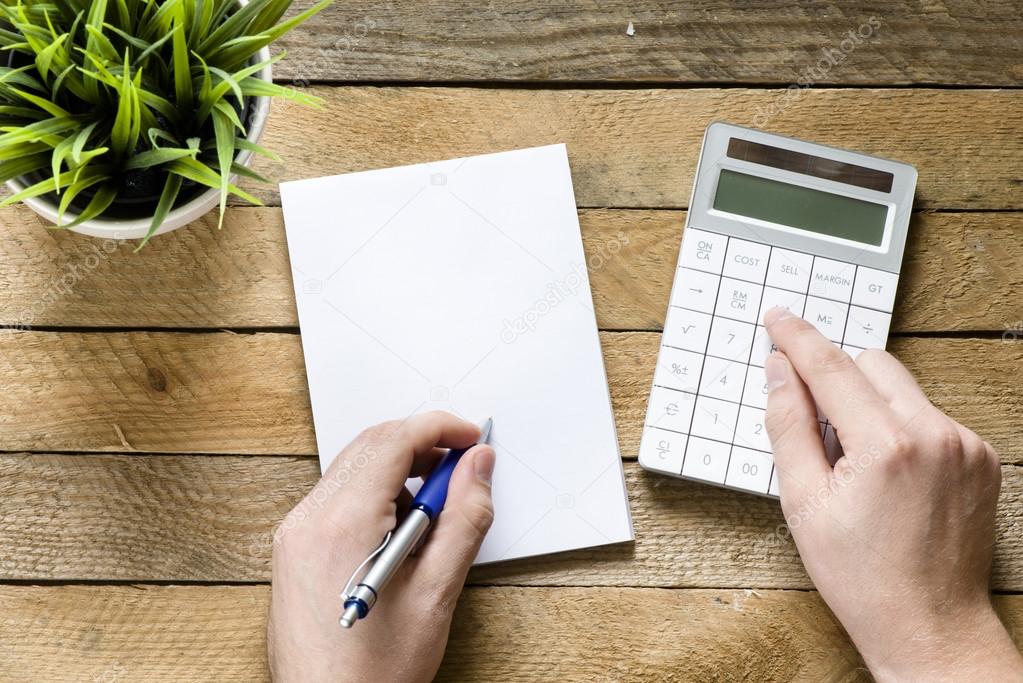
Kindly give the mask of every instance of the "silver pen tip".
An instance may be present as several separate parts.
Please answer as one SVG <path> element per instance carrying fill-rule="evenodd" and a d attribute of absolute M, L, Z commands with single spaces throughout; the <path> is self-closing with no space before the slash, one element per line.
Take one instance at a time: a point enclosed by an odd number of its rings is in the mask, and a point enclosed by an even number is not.
<path fill-rule="evenodd" d="M 352 627 L 352 626 L 358 618 L 358 608 L 354 605 L 347 608 L 342 615 L 339 621 L 341 627 L 347 629 Z"/>
<path fill-rule="evenodd" d="M 488 443 L 489 439 L 489 435 L 493 424 L 493 418 L 488 418 L 481 427 L 481 435 L 478 441 L 479 444 L 484 444 Z"/>

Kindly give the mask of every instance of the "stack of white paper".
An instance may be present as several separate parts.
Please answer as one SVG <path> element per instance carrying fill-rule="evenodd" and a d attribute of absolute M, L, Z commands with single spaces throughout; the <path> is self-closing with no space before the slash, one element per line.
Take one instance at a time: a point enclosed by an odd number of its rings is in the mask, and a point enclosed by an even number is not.
<path fill-rule="evenodd" d="M 493 416 L 492 443 L 498 455 L 494 479 L 495 522 L 476 561 L 487 562 L 630 540 L 633 534 L 575 206 L 566 149 L 557 145 L 497 154 L 288 183 L 281 190 L 321 467 L 325 468 L 341 448 L 368 425 L 433 409 L 448 410 L 475 422 Z"/>

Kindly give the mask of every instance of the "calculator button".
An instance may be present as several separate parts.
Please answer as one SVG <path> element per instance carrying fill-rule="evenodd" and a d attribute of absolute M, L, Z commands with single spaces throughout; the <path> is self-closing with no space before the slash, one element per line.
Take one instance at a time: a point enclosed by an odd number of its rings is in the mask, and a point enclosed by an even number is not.
<path fill-rule="evenodd" d="M 715 315 L 755 324 L 757 319 L 763 286 L 728 278 L 722 278 L 715 310 Z"/>
<path fill-rule="evenodd" d="M 842 344 L 842 349 L 855 361 L 859 355 L 864 349 L 846 344 Z"/>
<path fill-rule="evenodd" d="M 890 314 L 856 306 L 852 306 L 849 311 L 847 325 L 845 333 L 844 342 L 855 347 L 885 349 L 891 318 Z"/>
<path fill-rule="evenodd" d="M 726 485 L 760 493 L 767 493 L 773 466 L 771 454 L 737 446 L 733 446 L 726 476 Z"/>
<path fill-rule="evenodd" d="M 650 395 L 646 420 L 648 426 L 687 434 L 690 430 L 691 420 L 695 404 L 696 395 L 655 386 L 652 390 Z"/>
<path fill-rule="evenodd" d="M 806 295 L 769 286 L 764 288 L 761 301 L 760 318 L 757 322 L 761 322 L 765 313 L 772 308 L 777 307 L 785 308 L 797 316 L 803 316 L 806 299 Z"/>
<path fill-rule="evenodd" d="M 811 296 L 807 300 L 803 318 L 815 326 L 826 338 L 836 342 L 842 342 L 848 306 L 832 301 Z"/>
<path fill-rule="evenodd" d="M 768 386 L 763 367 L 749 366 L 747 369 L 747 374 L 741 403 L 759 408 L 766 409 L 767 405 Z"/>
<path fill-rule="evenodd" d="M 650 427 L 644 429 L 639 455 L 639 461 L 643 467 L 661 472 L 677 475 L 681 474 L 682 466 L 686 445 L 687 438 L 685 435 Z"/>
<path fill-rule="evenodd" d="M 721 273 L 725 255 L 728 238 L 723 235 L 708 232 L 692 228 L 688 228 L 684 231 L 680 261 L 680 266 L 717 274 Z"/>
<path fill-rule="evenodd" d="M 857 268 L 854 264 L 831 260 L 815 256 L 809 289 L 809 295 L 845 302 L 850 302 L 854 275 Z"/>
<path fill-rule="evenodd" d="M 699 394 L 736 403 L 740 403 L 745 377 L 746 365 L 710 356 L 704 359 L 703 371 L 700 383 Z"/>
<path fill-rule="evenodd" d="M 768 286 L 803 292 L 807 292 L 813 261 L 813 256 L 775 247 L 772 250 L 766 280 Z"/>
<path fill-rule="evenodd" d="M 725 480 L 731 447 L 730 444 L 694 437 L 689 437 L 688 444 L 682 471 L 683 476 L 695 478 L 714 483 L 723 484 Z"/>
<path fill-rule="evenodd" d="M 771 480 L 768 491 L 768 494 L 777 497 L 781 496 L 780 495 L 778 480 L 779 476 L 777 466 L 772 468 Z"/>
<path fill-rule="evenodd" d="M 767 245 L 734 238 L 729 241 L 723 272 L 725 276 L 761 283 L 765 280 L 771 248 Z"/>
<path fill-rule="evenodd" d="M 751 353 L 750 364 L 754 366 L 763 367 L 767 358 L 772 352 L 777 350 L 764 326 L 758 325 L 755 329 L 753 345 Z"/>
<path fill-rule="evenodd" d="M 732 439 L 739 406 L 737 404 L 698 395 L 694 412 L 691 431 L 693 435 L 730 443 Z"/>
<path fill-rule="evenodd" d="M 692 352 L 662 346 L 658 358 L 654 381 L 656 385 L 687 392 L 696 393 L 702 368 L 703 356 Z"/>
<path fill-rule="evenodd" d="M 829 463 L 833 466 L 844 454 L 842 447 L 840 443 L 833 425 L 828 424 L 825 431 L 824 440 L 825 451 Z"/>
<path fill-rule="evenodd" d="M 771 453 L 771 446 L 765 424 L 765 410 L 747 406 L 741 406 L 738 415 L 736 427 L 736 433 L 734 441 L 742 446 Z"/>
<path fill-rule="evenodd" d="M 755 326 L 751 324 L 732 320 L 726 318 L 714 317 L 707 349 L 709 355 L 743 363 L 748 362 L 753 339 Z"/>
<path fill-rule="evenodd" d="M 671 305 L 707 313 L 713 313 L 720 280 L 720 276 L 686 268 L 682 268 L 678 271 L 672 295 Z"/>
<path fill-rule="evenodd" d="M 899 275 L 860 266 L 857 270 L 852 297 L 852 304 L 888 312 L 893 312 L 894 303 Z"/>
<path fill-rule="evenodd" d="M 701 353 L 705 352 L 711 321 L 711 316 L 706 314 L 686 309 L 671 307 L 668 312 L 662 340 L 664 345 Z"/>

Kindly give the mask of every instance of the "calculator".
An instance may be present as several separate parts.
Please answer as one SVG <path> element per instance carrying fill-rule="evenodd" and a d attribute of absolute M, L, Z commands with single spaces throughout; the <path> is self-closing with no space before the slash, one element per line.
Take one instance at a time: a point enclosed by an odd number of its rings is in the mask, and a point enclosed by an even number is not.
<path fill-rule="evenodd" d="M 777 498 L 778 484 L 764 418 L 767 401 L 764 361 L 774 348 L 761 322 L 765 311 L 781 305 L 813 324 L 822 334 L 854 357 L 866 348 L 884 348 L 887 340 L 917 178 L 914 166 L 724 123 L 712 123 L 705 133 L 651 390 L 638 459 L 644 469 Z M 841 446 L 825 415 L 818 415 L 822 438 L 831 463 L 841 457 Z"/>

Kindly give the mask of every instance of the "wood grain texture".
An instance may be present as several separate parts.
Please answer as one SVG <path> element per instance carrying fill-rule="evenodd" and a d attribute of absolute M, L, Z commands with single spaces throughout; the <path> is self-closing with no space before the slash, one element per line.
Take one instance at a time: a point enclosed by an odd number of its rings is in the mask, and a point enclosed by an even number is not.
<path fill-rule="evenodd" d="M 281 42 L 290 57 L 274 69 L 278 79 L 341 81 L 503 81 L 566 82 L 787 83 L 880 84 L 932 83 L 1018 85 L 1023 79 L 1023 23 L 1014 3 L 945 1 L 922 6 L 913 2 L 859 2 L 753 3 L 697 1 L 683 4 L 613 0 L 597 4 L 576 0 L 552 5 L 537 1 L 495 5 L 449 0 L 418 6 L 403 3 L 339 2 Z M 299 0 L 295 9 L 311 5 L 313 0 Z M 865 36 L 850 40 L 849 31 Z M 625 33 L 631 21 L 635 35 Z"/>
<path fill-rule="evenodd" d="M 773 501 L 643 473 L 634 460 L 679 239 L 704 127 L 714 119 L 726 120 L 908 161 L 920 169 L 917 208 L 970 211 L 916 216 L 893 329 L 903 333 L 1011 330 L 1023 317 L 1017 294 L 1023 289 L 1023 213 L 972 213 L 984 209 L 1023 209 L 1019 132 L 1023 126 L 1023 19 L 1017 3 L 1003 1 L 744 3 L 696 0 L 679 7 L 644 2 L 484 4 L 450 0 L 421 4 L 354 1 L 336 4 L 280 44 L 292 54 L 276 70 L 277 79 L 326 98 L 322 112 L 276 101 L 264 143 L 286 159 L 256 168 L 279 181 L 561 142 L 567 142 L 588 257 L 624 234 L 630 243 L 590 271 L 599 323 L 602 337 L 638 541 L 477 569 L 470 575 L 439 680 L 870 680 L 857 654 L 810 585 Z M 0 335 L 0 467 L 0 681 L 267 681 L 264 638 L 268 585 L 2 585 L 3 581 L 267 582 L 274 526 L 317 480 L 318 469 L 299 337 L 276 330 L 297 325 L 279 208 L 235 208 L 219 233 L 209 218 L 159 239 L 140 256 L 112 243 L 44 230 L 24 207 L 0 210 L 0 327 L 202 328 L 210 333 L 17 331 Z M 993 339 L 896 338 L 891 344 L 938 404 L 1000 448 L 1004 462 L 993 585 L 1001 591 L 1023 591 L 1023 399 L 1018 386 L 1023 346 Z M 1023 595 L 994 598 L 1016 641 L 1023 644 Z M 1012 90 L 784 88 L 788 85 L 980 85 Z M 847 50 L 841 41 L 875 15 L 869 38 Z M 388 87 L 307 87 L 307 81 L 379 83 Z M 499 84 L 494 87 L 404 87 L 417 82 Z M 280 203 L 275 186 L 254 190 L 271 206 Z M 256 335 L 214 332 L 223 327 L 270 330 Z M 640 84 L 711 87 L 635 89 Z"/>
<path fill-rule="evenodd" d="M 213 214 L 183 230 L 156 237 L 150 247 L 136 254 L 131 244 L 115 244 L 72 233 L 47 230 L 26 207 L 0 210 L 0 228 L 6 236 L 0 245 L 0 324 L 15 327 L 283 328 L 298 325 L 280 208 L 230 208 L 224 229 L 218 232 Z M 1023 213 L 922 213 L 913 216 L 893 328 L 894 332 L 1005 331 L 1023 319 L 1023 306 L 1018 295 L 1023 288 Z M 662 327 L 675 268 L 685 211 L 590 209 L 579 212 L 598 325 L 605 330 L 658 330 Z"/>
<path fill-rule="evenodd" d="M 431 161 L 554 143 L 567 143 L 577 202 L 580 207 L 684 208 L 688 204 L 702 137 L 708 124 L 719 119 L 827 144 L 872 153 L 914 164 L 919 172 L 916 206 L 942 209 L 1023 208 L 1018 131 L 1023 129 L 1023 90 L 821 89 L 802 91 L 751 89 L 627 90 L 313 87 L 308 91 L 326 99 L 322 111 L 275 101 L 263 143 L 284 156 L 282 163 L 259 159 L 254 166 L 269 178 L 282 181 Z M 268 202 L 280 201 L 275 187 L 246 185 Z"/>
<path fill-rule="evenodd" d="M 183 456 L 42 455 L 7 454 L 0 456 L 0 581 L 68 580 L 207 582 L 268 582 L 275 528 L 320 477 L 314 458 Z M 626 477 L 637 541 L 476 568 L 468 580 L 473 585 L 707 587 L 812 589 L 776 501 L 643 472 L 634 462 L 627 462 Z M 1023 467 L 1005 465 L 999 509 L 992 585 L 999 591 L 1023 591 Z M 554 514 L 576 514 L 573 510 L 558 510 Z"/>
<path fill-rule="evenodd" d="M 831 613 L 815 593 L 778 591 L 669 590 L 638 588 L 559 589 L 507 587 L 468 589 L 460 600 L 439 681 L 631 680 L 642 681 L 870 681 L 863 663 Z M 14 681 L 208 681 L 249 683 L 268 680 L 264 633 L 269 594 L 268 586 L 68 586 L 22 587 L 0 586 L 0 640 L 5 643 L 3 678 Z M 1023 623 L 1023 596 L 998 596 L 994 605 L 1018 644 Z M 985 647 L 963 633 L 963 647 Z"/>
<path fill-rule="evenodd" d="M 316 453 L 300 338 L 292 334 L 129 332 L 90 333 L 29 331 L 0 334 L 0 443 L 5 451 L 209 453 L 307 455 Z M 889 347 L 913 371 L 935 404 L 988 439 L 1001 453 L 1005 462 L 1023 462 L 1023 445 L 1018 438 L 1019 425 L 1023 423 L 1023 399 L 1018 386 L 1019 367 L 1023 367 L 1023 344 L 999 340 L 922 338 L 894 338 Z M 601 339 L 622 453 L 631 458 L 637 451 L 660 338 L 657 333 L 601 333 Z M 422 409 L 447 407 L 448 403 L 430 402 Z"/>

